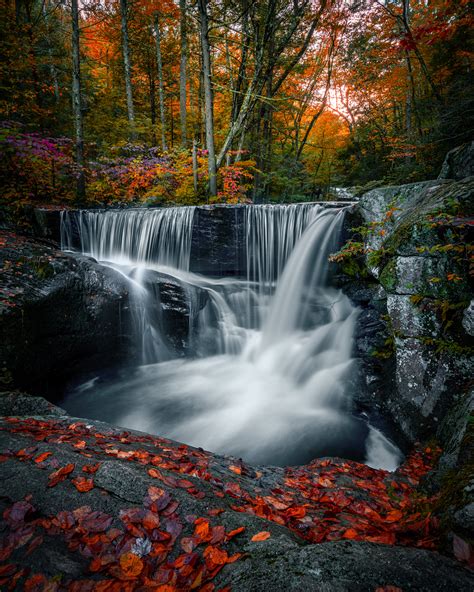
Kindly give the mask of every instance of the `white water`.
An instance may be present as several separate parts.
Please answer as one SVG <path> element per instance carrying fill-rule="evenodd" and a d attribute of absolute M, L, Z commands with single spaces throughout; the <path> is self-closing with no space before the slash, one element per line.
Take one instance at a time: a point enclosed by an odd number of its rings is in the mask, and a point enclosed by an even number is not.
<path fill-rule="evenodd" d="M 210 278 L 188 272 L 194 209 L 82 212 L 77 220 L 82 250 L 116 268 L 127 277 L 136 299 L 135 327 L 146 365 L 130 368 L 111 380 L 100 379 L 81 386 L 63 402 L 69 412 L 110 421 L 129 428 L 155 433 L 221 453 L 231 454 L 256 463 L 291 464 L 306 462 L 317 456 L 334 455 L 364 460 L 371 466 L 393 470 L 399 462 L 400 452 L 381 433 L 351 414 L 354 364 L 352 357 L 354 328 L 358 312 L 343 293 L 327 285 L 328 255 L 336 249 L 344 211 L 307 204 L 296 206 L 249 206 L 245 214 L 248 275 L 246 279 Z M 190 300 L 195 288 L 208 292 L 208 305 L 194 316 L 190 338 L 194 346 L 194 359 L 173 359 L 160 333 L 159 304 L 149 275 L 156 271 L 169 273 L 186 288 Z M 71 247 L 71 219 L 63 221 L 64 248 Z"/>

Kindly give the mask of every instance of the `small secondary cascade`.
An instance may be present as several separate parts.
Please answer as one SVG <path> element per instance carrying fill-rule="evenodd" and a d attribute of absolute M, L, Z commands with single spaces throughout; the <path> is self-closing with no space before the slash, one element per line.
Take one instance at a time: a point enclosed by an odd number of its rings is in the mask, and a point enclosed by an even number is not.
<path fill-rule="evenodd" d="M 180 270 L 188 270 L 189 266 L 194 215 L 195 207 L 175 207 L 163 209 L 85 210 L 61 212 L 61 245 L 63 250 L 72 250 L 77 242 L 75 238 L 77 234 L 80 250 L 85 254 L 89 255 L 119 271 L 128 282 L 130 288 L 134 331 L 136 338 L 139 360 L 143 365 L 173 357 L 163 337 L 159 292 L 156 288 L 156 276 L 153 278 L 152 268 L 158 266 Z"/>
<path fill-rule="evenodd" d="M 82 210 L 75 212 L 61 211 L 61 241 L 63 249 L 71 249 L 74 245 L 73 235 L 76 227 L 80 242 L 80 248 L 82 252 L 90 255 L 100 261 L 111 261 L 124 264 L 148 263 L 162 265 L 185 270 L 189 269 L 192 232 L 195 207 L 174 207 L 160 209 Z"/>
<path fill-rule="evenodd" d="M 63 404 L 70 412 L 165 436 L 214 451 L 238 456 L 255 463 L 290 464 L 305 463 L 318 456 L 338 456 L 352 458 L 392 470 L 399 464 L 399 450 L 363 419 L 352 414 L 352 396 L 356 362 L 352 358 L 354 330 L 358 312 L 343 293 L 329 285 L 329 254 L 337 249 L 345 211 L 311 204 L 245 207 L 244 217 L 247 257 L 247 278 L 212 278 L 189 272 L 194 210 L 190 208 L 88 212 L 63 216 L 64 247 L 72 247 L 74 228 L 80 235 L 81 250 L 120 270 L 137 289 L 144 312 L 137 327 L 140 334 L 150 333 L 150 339 L 141 346 L 149 351 L 140 364 L 109 380 L 99 377 L 70 393 Z M 165 272 L 188 291 L 190 306 L 190 337 L 192 356 L 178 359 L 164 347 L 156 315 L 161 306 L 153 282 L 153 274 Z M 192 307 L 192 293 L 197 289 L 208 296 L 205 308 Z"/>

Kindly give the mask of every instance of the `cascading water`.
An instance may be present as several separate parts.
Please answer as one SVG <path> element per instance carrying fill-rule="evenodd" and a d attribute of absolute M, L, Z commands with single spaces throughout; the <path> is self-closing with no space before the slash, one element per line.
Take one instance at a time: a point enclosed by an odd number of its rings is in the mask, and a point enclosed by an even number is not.
<path fill-rule="evenodd" d="M 131 296 L 133 325 L 138 345 L 139 359 L 143 364 L 169 359 L 172 355 L 162 335 L 159 295 L 152 269 L 157 266 L 188 271 L 189 265 L 194 214 L 194 207 L 180 208 L 176 207 L 167 209 L 85 210 L 75 212 L 61 211 L 61 245 L 63 250 L 71 250 L 75 245 L 74 237 L 78 234 L 80 251 L 119 271 L 129 283 Z"/>
<path fill-rule="evenodd" d="M 140 330 L 145 334 L 159 303 L 144 279 L 151 273 L 166 271 L 184 286 L 204 290 L 209 296 L 207 305 L 197 313 L 190 338 L 195 344 L 193 358 L 173 359 L 162 347 L 148 348 L 147 365 L 128 370 L 112 380 L 99 379 L 69 394 L 63 404 L 70 412 L 165 436 L 217 452 L 235 455 L 255 463 L 292 464 L 307 462 L 315 457 L 329 455 L 364 460 L 373 466 L 394 470 L 399 460 L 399 451 L 379 432 L 351 413 L 351 391 L 355 362 L 352 358 L 353 338 L 357 312 L 343 293 L 327 285 L 328 255 L 336 249 L 344 214 L 343 210 L 306 204 L 281 206 L 247 206 L 245 213 L 247 260 L 247 279 L 211 278 L 189 272 L 193 208 L 81 212 L 76 219 L 63 218 L 63 246 L 72 247 L 73 226 L 79 231 L 82 250 L 122 271 L 142 292 L 141 306 L 146 312 L 141 318 Z M 160 339 L 159 323 L 155 323 L 152 344 Z"/>

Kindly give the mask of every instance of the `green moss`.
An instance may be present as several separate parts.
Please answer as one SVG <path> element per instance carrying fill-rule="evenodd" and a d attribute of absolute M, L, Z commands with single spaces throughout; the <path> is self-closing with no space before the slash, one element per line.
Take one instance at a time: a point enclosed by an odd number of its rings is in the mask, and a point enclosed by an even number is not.
<path fill-rule="evenodd" d="M 35 274 L 41 279 L 47 279 L 51 277 L 55 274 L 54 268 L 48 260 L 44 258 L 38 257 L 33 259 L 31 262 L 31 266 Z"/>
<path fill-rule="evenodd" d="M 453 516 L 454 512 L 462 508 L 471 501 L 468 496 L 465 490 L 472 482 L 474 474 L 474 456 L 472 453 L 474 449 L 474 414 L 471 412 L 468 417 L 466 431 L 460 446 L 461 450 L 461 455 L 468 460 L 454 469 L 448 470 L 441 480 L 441 484 L 440 493 L 434 506 L 434 510 L 441 518 L 441 522 L 440 526 L 443 531 L 448 532 L 453 529 Z"/>
<path fill-rule="evenodd" d="M 450 354 L 457 355 L 469 356 L 474 355 L 474 347 L 462 345 L 456 342 L 443 339 L 424 337 L 419 337 L 419 339 L 422 343 L 426 345 L 435 347 L 435 353 L 441 353 L 445 352 Z"/>
<path fill-rule="evenodd" d="M 384 289 L 392 293 L 395 289 L 397 284 L 396 265 L 396 259 L 392 258 L 385 266 L 382 271 L 380 275 L 380 282 Z"/>

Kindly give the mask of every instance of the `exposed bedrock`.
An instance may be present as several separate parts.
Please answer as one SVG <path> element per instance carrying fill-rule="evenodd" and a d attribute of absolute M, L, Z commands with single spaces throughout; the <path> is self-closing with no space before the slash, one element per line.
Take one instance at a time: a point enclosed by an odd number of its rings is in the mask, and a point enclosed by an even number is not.
<path fill-rule="evenodd" d="M 295 471 L 272 467 L 251 467 L 236 460 L 138 432 L 121 430 L 101 422 L 75 420 L 40 398 L 16 394 L 0 396 L 0 412 L 16 418 L 0 418 L 0 439 L 2 454 L 0 489 L 0 508 L 4 515 L 2 556 L 7 558 L 10 581 L 17 577 L 15 590 L 25 589 L 28 577 L 57 590 L 65 590 L 75 582 L 76 589 L 90 589 L 104 580 L 120 589 L 138 589 L 165 582 L 180 590 L 200 589 L 192 584 L 199 577 L 221 589 L 227 585 L 237 592 L 279 592 L 309 590 L 332 592 L 364 592 L 378 589 L 426 592 L 470 591 L 474 582 L 473 573 L 457 562 L 434 551 L 350 539 L 311 544 L 311 531 L 324 532 L 324 527 L 336 529 L 333 537 L 340 539 L 343 532 L 394 532 L 403 539 L 403 526 L 377 515 L 388 511 L 384 504 L 400 504 L 399 493 L 413 488 L 403 470 L 392 475 L 333 458 Z M 385 481 L 399 492 L 391 499 L 373 484 Z M 300 494 L 314 481 L 312 495 L 323 499 L 318 503 Z M 134 554 L 135 571 L 126 572 L 126 554 Z M 267 507 L 267 516 L 254 514 Z M 293 518 L 283 519 L 291 510 Z"/>
<path fill-rule="evenodd" d="M 356 338 L 358 351 L 367 368 L 374 367 L 379 373 L 365 372 L 372 399 L 390 413 L 408 439 L 412 442 L 435 434 L 451 407 L 466 395 L 473 369 L 473 341 L 470 333 L 472 288 L 469 272 L 469 255 L 466 248 L 472 240 L 472 223 L 474 196 L 474 178 L 460 181 L 439 181 L 377 189 L 364 195 L 350 219 L 362 225 L 362 239 L 366 255 L 341 264 L 353 279 L 345 282 L 347 291 L 363 309 Z"/>

